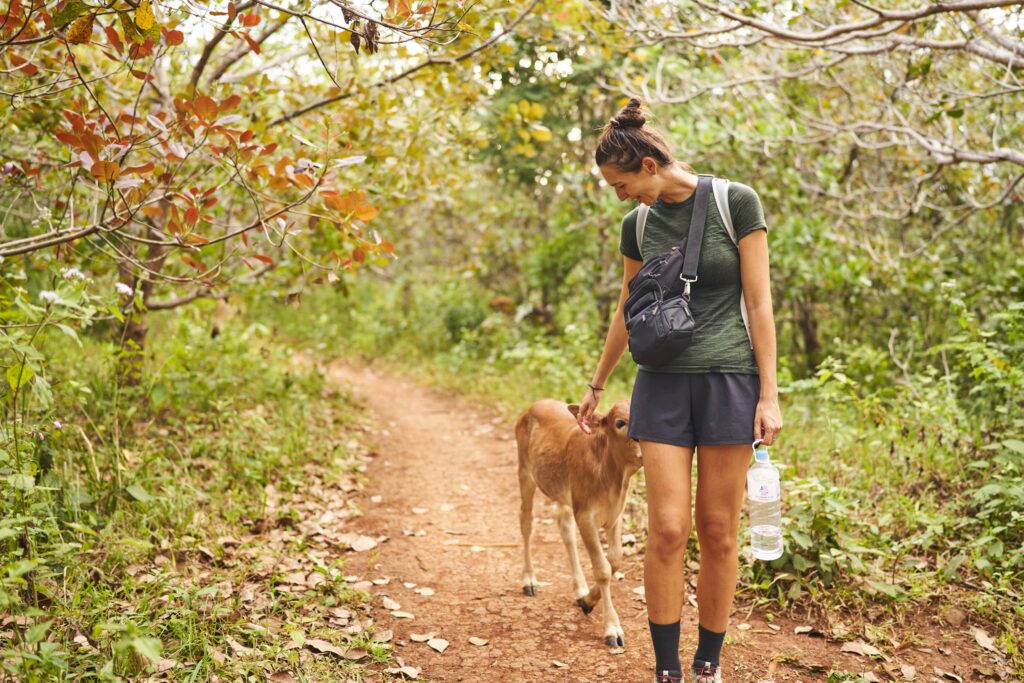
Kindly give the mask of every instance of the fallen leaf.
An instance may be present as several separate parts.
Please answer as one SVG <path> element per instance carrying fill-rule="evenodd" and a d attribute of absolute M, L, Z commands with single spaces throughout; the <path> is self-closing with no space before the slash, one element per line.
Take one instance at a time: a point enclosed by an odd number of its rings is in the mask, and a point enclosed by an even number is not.
<path fill-rule="evenodd" d="M 358 661 L 368 656 L 367 650 L 360 648 L 351 648 L 344 651 L 343 656 L 345 659 L 353 661 Z"/>
<path fill-rule="evenodd" d="M 307 574 L 303 572 L 293 572 L 281 578 L 281 583 L 304 586 L 306 585 Z"/>
<path fill-rule="evenodd" d="M 431 596 L 435 594 L 435 592 L 432 588 L 426 587 L 420 587 L 416 588 L 414 592 L 424 596 Z"/>
<path fill-rule="evenodd" d="M 430 511 L 429 510 L 428 508 L 413 507 L 411 509 L 414 514 L 421 515 L 425 514 Z"/>
<path fill-rule="evenodd" d="M 414 615 L 408 612 L 403 611 L 399 610 L 395 610 L 390 613 L 393 617 L 401 619 L 415 619 Z"/>
<path fill-rule="evenodd" d="M 295 683 L 295 678 L 289 672 L 282 670 L 270 674 L 269 680 L 273 683 Z"/>
<path fill-rule="evenodd" d="M 487 645 L 489 641 L 486 639 L 473 636 L 468 639 L 470 643 L 476 646 L 483 646 Z"/>
<path fill-rule="evenodd" d="M 847 642 L 840 648 L 841 652 L 847 652 L 870 657 L 878 657 L 882 656 L 882 652 L 873 646 L 861 641 L 855 641 L 853 642 Z"/>
<path fill-rule="evenodd" d="M 416 642 L 427 642 L 436 635 L 432 632 L 425 634 L 410 633 L 409 637 L 411 641 Z"/>
<path fill-rule="evenodd" d="M 881 683 L 881 679 L 877 675 L 872 672 L 865 672 L 861 674 L 863 680 L 869 683 Z"/>
<path fill-rule="evenodd" d="M 372 580 L 372 583 L 379 586 L 384 585 L 388 585 L 391 581 L 390 577 L 382 577 L 380 578 L 376 578 Z"/>
<path fill-rule="evenodd" d="M 427 643 L 428 646 L 440 653 L 442 653 L 446 650 L 449 645 L 448 641 L 442 638 L 431 638 Z"/>
<path fill-rule="evenodd" d="M 230 648 L 237 654 L 243 656 L 250 656 L 256 652 L 252 649 L 245 646 L 240 643 L 231 636 L 227 636 L 225 639 Z"/>
<path fill-rule="evenodd" d="M 956 674 L 951 672 L 945 671 L 937 667 L 933 667 L 935 674 L 943 678 L 954 681 L 957 683 L 962 683 L 963 679 Z"/>
<path fill-rule="evenodd" d="M 385 609 L 390 610 L 401 610 L 401 604 L 387 596 L 382 596 L 382 604 Z"/>
<path fill-rule="evenodd" d="M 556 668 L 568 668 L 569 665 L 565 663 L 558 660 L 553 660 L 552 663 Z"/>
<path fill-rule="evenodd" d="M 390 674 L 403 676 L 402 677 L 414 680 L 418 678 L 419 670 L 414 667 L 408 666 L 402 666 L 404 667 L 391 668 L 385 669 L 385 672 Z"/>
<path fill-rule="evenodd" d="M 909 680 L 914 680 L 916 677 L 916 667 L 911 665 L 903 664 L 900 667 L 901 673 L 904 679 Z"/>
<path fill-rule="evenodd" d="M 374 641 L 383 643 L 390 642 L 393 638 L 393 631 L 389 629 L 378 632 L 376 632 L 373 637 Z"/>
<path fill-rule="evenodd" d="M 794 633 L 799 635 L 800 634 L 811 633 L 814 629 L 810 626 L 798 626 L 794 628 Z"/>
<path fill-rule="evenodd" d="M 306 639 L 304 645 L 313 651 L 322 654 L 330 653 L 340 658 L 345 658 L 345 651 L 324 640 L 318 639 Z"/>
<path fill-rule="evenodd" d="M 737 629 L 741 631 L 746 631 L 751 629 L 751 625 L 748 623 L 741 623 L 737 625 Z"/>
<path fill-rule="evenodd" d="M 360 535 L 355 541 L 350 544 L 351 549 L 356 552 L 363 552 L 374 548 L 377 546 L 377 542 L 372 538 Z"/>
<path fill-rule="evenodd" d="M 774 631 L 780 631 L 781 627 L 777 625 L 773 624 L 767 624 L 768 628 Z"/>
<path fill-rule="evenodd" d="M 980 628 L 972 626 L 970 630 L 974 636 L 977 643 L 983 648 L 997 654 L 1001 654 L 999 649 L 995 645 L 993 639 L 988 635 L 986 631 Z"/>

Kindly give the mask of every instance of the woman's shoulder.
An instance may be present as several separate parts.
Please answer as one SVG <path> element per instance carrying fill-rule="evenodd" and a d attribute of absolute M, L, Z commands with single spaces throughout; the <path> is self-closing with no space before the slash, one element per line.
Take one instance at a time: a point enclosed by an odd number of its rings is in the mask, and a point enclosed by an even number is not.
<path fill-rule="evenodd" d="M 758 195 L 754 189 L 748 185 L 740 182 L 730 180 L 729 185 L 728 195 L 730 203 L 738 202 L 759 201 Z"/>
<path fill-rule="evenodd" d="M 638 217 L 640 205 L 637 205 L 625 214 L 622 219 L 622 227 L 624 228 L 635 229 Z"/>

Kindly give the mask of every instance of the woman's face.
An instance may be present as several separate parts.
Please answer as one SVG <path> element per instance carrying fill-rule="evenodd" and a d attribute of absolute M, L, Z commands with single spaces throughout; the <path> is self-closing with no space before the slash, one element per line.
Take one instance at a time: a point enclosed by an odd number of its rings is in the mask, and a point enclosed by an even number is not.
<path fill-rule="evenodd" d="M 610 163 L 598 168 L 605 180 L 615 191 L 620 201 L 634 200 L 647 205 L 652 205 L 659 196 L 661 187 L 660 179 L 657 170 L 657 164 L 652 158 L 646 158 L 642 161 L 641 170 L 634 172 L 624 172 Z"/>

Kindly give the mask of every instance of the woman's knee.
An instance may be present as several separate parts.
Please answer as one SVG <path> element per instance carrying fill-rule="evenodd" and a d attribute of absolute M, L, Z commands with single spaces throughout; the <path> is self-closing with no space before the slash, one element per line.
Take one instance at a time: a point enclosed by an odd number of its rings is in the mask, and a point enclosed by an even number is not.
<path fill-rule="evenodd" d="M 684 551 L 691 529 L 689 519 L 674 519 L 672 520 L 651 520 L 648 526 L 648 538 L 647 542 L 648 552 L 653 552 L 658 555 L 665 558 L 673 557 Z"/>
<path fill-rule="evenodd" d="M 733 520 L 721 517 L 715 517 L 704 520 L 697 519 L 697 532 L 702 555 L 732 556 L 738 552 L 738 524 Z"/>

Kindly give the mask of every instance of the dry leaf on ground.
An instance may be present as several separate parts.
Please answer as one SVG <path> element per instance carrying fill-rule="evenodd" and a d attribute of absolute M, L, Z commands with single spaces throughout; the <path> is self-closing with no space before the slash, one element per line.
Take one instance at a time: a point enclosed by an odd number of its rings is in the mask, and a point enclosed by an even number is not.
<path fill-rule="evenodd" d="M 841 652 L 847 652 L 870 657 L 878 657 L 882 656 L 882 652 L 873 646 L 862 641 L 846 642 L 841 648 Z"/>

